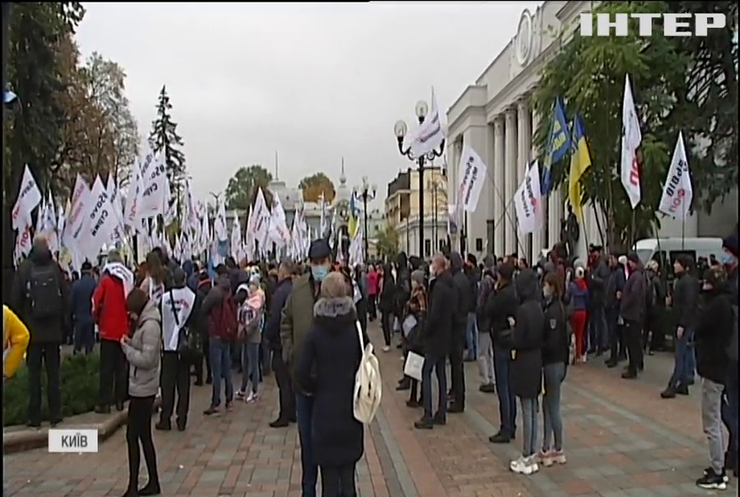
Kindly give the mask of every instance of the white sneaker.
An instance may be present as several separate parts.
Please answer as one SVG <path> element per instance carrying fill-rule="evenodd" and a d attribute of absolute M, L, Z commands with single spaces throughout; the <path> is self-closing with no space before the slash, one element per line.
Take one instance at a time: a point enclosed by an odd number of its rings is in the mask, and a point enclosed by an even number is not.
<path fill-rule="evenodd" d="M 518 474 L 529 475 L 533 473 L 538 471 L 538 466 L 536 462 L 534 462 L 534 456 L 529 458 L 525 458 L 521 455 L 520 458 L 510 463 L 510 470 Z"/>
<path fill-rule="evenodd" d="M 510 470 L 516 473 L 521 473 L 522 469 L 525 465 L 525 460 L 523 456 L 520 456 L 519 458 L 510 462 Z"/>
<path fill-rule="evenodd" d="M 254 392 L 250 392 L 247 398 L 246 399 L 246 403 L 251 403 L 255 402 L 259 399 L 259 395 L 258 394 Z"/>
<path fill-rule="evenodd" d="M 554 465 L 555 464 L 563 465 L 567 463 L 567 459 L 563 451 L 562 450 L 556 451 L 558 450 L 553 450 L 550 454 L 550 459 Z"/>
<path fill-rule="evenodd" d="M 391 348 L 389 347 L 391 346 L 384 346 L 382 350 L 384 351 L 382 352 L 389 352 Z"/>
<path fill-rule="evenodd" d="M 548 450 L 549 451 L 542 450 L 537 456 L 536 461 L 546 467 L 549 467 L 553 465 L 552 456 L 552 452 Z"/>
<path fill-rule="evenodd" d="M 539 466 L 537 462 L 537 454 L 534 454 L 525 460 L 526 465 L 527 463 L 528 472 L 523 473 L 529 475 L 530 475 L 539 471 Z"/>
<path fill-rule="evenodd" d="M 236 396 L 234 397 L 241 400 L 245 398 L 245 394 L 241 390 L 237 390 L 234 395 Z"/>

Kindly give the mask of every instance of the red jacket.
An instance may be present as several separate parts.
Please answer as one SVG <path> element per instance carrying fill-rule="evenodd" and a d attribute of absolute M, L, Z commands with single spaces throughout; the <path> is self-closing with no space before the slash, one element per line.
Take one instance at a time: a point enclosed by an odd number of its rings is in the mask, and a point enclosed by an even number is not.
<path fill-rule="evenodd" d="M 117 278 L 107 274 L 102 276 L 93 296 L 93 314 L 98 324 L 101 339 L 112 340 L 119 341 L 124 335 L 128 334 L 129 328 L 129 321 L 123 283 Z"/>

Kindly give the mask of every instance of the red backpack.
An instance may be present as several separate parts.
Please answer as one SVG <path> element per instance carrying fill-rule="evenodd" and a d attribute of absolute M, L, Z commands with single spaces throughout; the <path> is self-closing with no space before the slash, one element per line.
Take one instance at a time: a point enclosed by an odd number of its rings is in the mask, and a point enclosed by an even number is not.
<path fill-rule="evenodd" d="M 210 326 L 209 335 L 219 337 L 226 341 L 234 341 L 237 336 L 237 316 L 236 305 L 232 296 L 230 293 L 226 293 L 221 303 L 220 310 L 212 312 Z"/>

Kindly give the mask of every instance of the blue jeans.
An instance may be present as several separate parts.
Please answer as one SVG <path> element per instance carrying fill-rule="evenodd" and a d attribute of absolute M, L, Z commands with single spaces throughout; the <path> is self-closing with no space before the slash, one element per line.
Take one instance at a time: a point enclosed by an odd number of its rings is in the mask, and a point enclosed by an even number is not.
<path fill-rule="evenodd" d="M 523 437 L 522 446 L 522 456 L 529 457 L 535 454 L 537 449 L 538 423 L 539 397 L 533 398 L 519 398 L 521 404 L 522 416 L 522 432 Z"/>
<path fill-rule="evenodd" d="M 260 362 L 259 364 L 260 343 L 253 343 L 245 342 L 241 344 L 241 354 L 242 378 L 240 391 L 245 394 L 250 380 L 252 383 L 252 392 L 257 393 L 260 380 Z"/>
<path fill-rule="evenodd" d="M 607 350 L 608 336 L 605 312 L 603 305 L 596 304 L 590 311 L 589 318 L 588 343 L 588 351 L 593 352 Z"/>
<path fill-rule="evenodd" d="M 693 339 L 693 330 L 689 329 L 685 329 L 681 338 L 676 337 L 674 345 L 674 369 L 671 378 L 669 382 L 669 386 L 674 387 L 681 385 L 688 386 L 694 378 L 695 359 L 694 356 L 694 347 L 690 343 Z"/>
<path fill-rule="evenodd" d="M 516 429 L 516 418 L 517 412 L 516 399 L 509 387 L 509 380 L 511 357 L 511 351 L 508 349 L 503 349 L 497 348 L 494 344 L 494 367 L 497 390 L 496 388 L 499 403 L 500 425 L 500 432 L 514 437 Z"/>
<path fill-rule="evenodd" d="M 234 393 L 232 379 L 232 368 L 230 350 L 230 344 L 217 337 L 209 337 L 209 352 L 211 361 L 212 377 L 212 407 L 218 407 L 221 402 L 220 395 L 221 379 L 223 378 L 225 385 L 225 400 L 226 404 L 232 403 Z"/>
<path fill-rule="evenodd" d="M 302 493 L 302 497 L 316 497 L 316 490 L 318 478 L 318 466 L 313 462 L 312 441 L 312 419 L 314 404 L 314 397 L 300 394 L 296 394 L 296 405 L 298 432 L 301 449 L 302 481 L 301 479 Z"/>
<path fill-rule="evenodd" d="M 471 312 L 467 314 L 466 334 L 466 338 L 467 360 L 477 360 L 478 354 L 478 335 L 477 318 L 475 313 Z"/>
<path fill-rule="evenodd" d="M 86 355 L 92 352 L 95 342 L 95 325 L 92 321 L 88 323 L 84 322 L 76 322 L 74 326 L 74 334 L 73 338 L 74 348 L 75 353 L 85 350 L 84 351 Z"/>
<path fill-rule="evenodd" d="M 553 363 L 544 366 L 544 374 L 545 390 L 543 398 L 543 417 L 544 423 L 543 446 L 543 453 L 553 449 L 559 451 L 563 449 L 563 423 L 561 413 L 561 391 L 562 383 L 565 377 L 566 366 L 565 363 Z"/>
<path fill-rule="evenodd" d="M 422 396 L 424 411 L 424 419 L 430 421 L 435 417 L 445 419 L 447 410 L 447 387 L 446 364 L 446 357 L 439 358 L 426 354 L 422 370 Z M 435 371 L 438 383 L 438 405 L 436 414 L 432 410 L 432 370 Z"/>
<path fill-rule="evenodd" d="M 735 362 L 730 364 L 725 382 L 724 398 L 722 404 L 722 419 L 729 432 L 728 452 L 734 456 L 736 461 L 738 456 L 739 449 L 738 444 L 738 430 L 739 426 L 738 415 L 738 398 L 740 394 L 740 384 L 738 376 L 738 364 Z"/>

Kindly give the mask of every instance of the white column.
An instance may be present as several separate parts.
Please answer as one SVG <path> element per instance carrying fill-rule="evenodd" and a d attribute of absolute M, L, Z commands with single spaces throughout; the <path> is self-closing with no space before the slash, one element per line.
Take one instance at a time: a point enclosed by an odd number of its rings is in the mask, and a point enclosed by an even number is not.
<path fill-rule="evenodd" d="M 560 241 L 560 232 L 561 222 L 563 215 L 563 197 L 559 188 L 553 188 L 550 193 L 548 201 L 548 250 L 552 249 L 554 245 Z"/>
<path fill-rule="evenodd" d="M 530 118 L 531 114 L 528 101 L 523 98 L 517 102 L 517 114 L 518 148 L 517 181 L 517 187 L 522 184 L 526 176 L 528 166 L 530 161 L 531 147 L 531 127 Z M 531 235 L 520 235 L 517 252 L 529 261 L 532 262 L 531 247 Z"/>
<path fill-rule="evenodd" d="M 505 194 L 505 152 L 504 121 L 502 116 L 497 116 L 494 120 L 494 210 L 494 249 L 493 253 L 498 257 L 503 257 L 505 254 L 505 228 L 507 220 L 505 214 L 506 205 Z"/>
<path fill-rule="evenodd" d="M 532 235 L 532 263 L 536 262 L 539 258 L 540 253 L 545 247 L 545 242 L 544 238 L 545 232 L 545 221 L 540 229 L 535 231 Z M 539 126 L 540 116 L 536 112 L 532 112 L 532 137 Z M 544 201 L 542 207 L 543 211 L 542 215 L 544 220 L 548 220 L 547 213 L 547 203 Z M 532 143 L 531 157 L 537 157 L 537 152 Z M 541 163 L 539 167 L 543 167 Z"/>
<path fill-rule="evenodd" d="M 505 231 L 505 254 L 501 255 L 509 255 L 517 251 L 516 236 L 515 216 L 513 199 L 517 188 L 517 135 L 516 112 L 516 108 L 510 108 L 506 110 L 505 117 L 505 187 L 504 195 L 506 202 Z"/>

